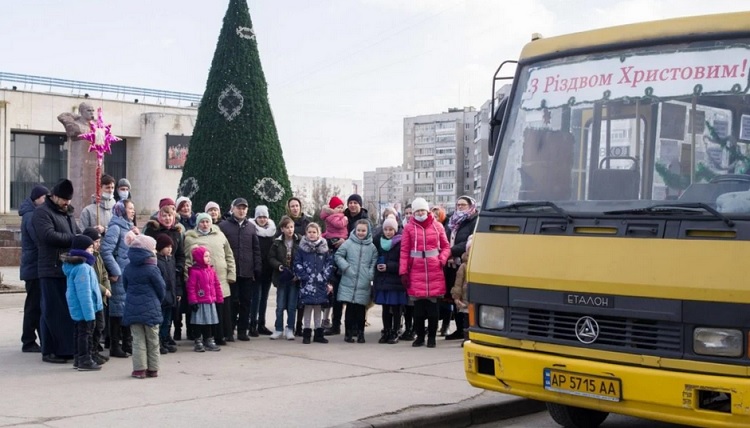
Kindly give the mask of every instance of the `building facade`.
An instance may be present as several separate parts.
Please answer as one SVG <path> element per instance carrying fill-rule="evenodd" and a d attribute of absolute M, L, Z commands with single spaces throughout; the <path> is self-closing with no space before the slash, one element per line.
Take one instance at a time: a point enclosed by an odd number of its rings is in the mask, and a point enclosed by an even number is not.
<path fill-rule="evenodd" d="M 408 202 L 417 197 L 425 198 L 430 204 L 443 206 L 450 210 L 455 204 L 457 197 L 466 193 L 466 185 L 471 182 L 472 167 L 470 155 L 470 149 L 474 139 L 475 117 L 478 113 L 474 107 L 467 107 L 460 109 L 449 109 L 448 112 L 404 118 L 403 170 L 404 174 L 403 191 L 403 201 Z"/>
<path fill-rule="evenodd" d="M 361 195 L 363 190 L 363 181 L 345 178 L 310 176 L 296 176 L 290 175 L 289 178 L 293 195 L 301 199 L 305 213 L 312 216 L 320 210 L 323 204 L 327 204 L 331 196 L 335 195 L 341 197 L 345 202 L 349 195 L 356 193 Z"/>
<path fill-rule="evenodd" d="M 487 100 L 482 106 L 475 117 L 474 128 L 473 143 L 469 149 L 470 164 L 471 168 L 470 181 L 465 182 L 464 187 L 464 194 L 470 195 L 480 204 L 482 203 L 490 172 L 493 158 L 493 153 L 489 153 L 490 123 L 492 116 L 492 104 L 491 100 Z M 496 92 L 495 105 L 495 109 L 502 99 L 509 95 L 511 87 L 510 85 L 504 85 Z"/>
<path fill-rule="evenodd" d="M 404 197 L 403 193 L 404 189 L 404 173 L 401 165 L 392 167 L 379 167 L 374 171 L 368 171 L 364 172 L 364 181 L 363 200 L 368 211 L 376 213 L 379 220 L 383 210 L 387 207 L 396 207 L 399 211 Z"/>
<path fill-rule="evenodd" d="M 102 108 L 105 122 L 112 125 L 112 133 L 123 140 L 112 144 L 112 154 L 105 155 L 103 172 L 113 176 L 117 179 L 125 177 L 131 182 L 133 199 L 138 213 L 156 210 L 160 198 L 176 195 L 182 171 L 169 163 L 167 142 L 170 136 L 191 137 L 197 114 L 195 103 L 187 102 L 181 107 L 178 102 L 166 103 L 166 97 L 147 99 L 141 94 L 141 100 L 121 94 L 116 96 L 102 92 L 96 93 L 97 98 L 71 89 L 65 94 L 50 92 L 50 85 L 10 86 L 0 77 L 0 153 L 0 214 L 14 213 L 36 183 L 41 183 L 50 188 L 62 177 L 72 178 L 75 190 L 73 204 L 78 214 L 90 201 L 96 184 L 95 173 L 95 153 L 88 153 L 88 143 L 68 141 L 62 124 L 56 118 L 63 112 L 78 113 L 78 106 L 85 101 L 95 108 Z M 98 85 L 82 82 L 61 81 L 73 87 L 77 84 Z"/>

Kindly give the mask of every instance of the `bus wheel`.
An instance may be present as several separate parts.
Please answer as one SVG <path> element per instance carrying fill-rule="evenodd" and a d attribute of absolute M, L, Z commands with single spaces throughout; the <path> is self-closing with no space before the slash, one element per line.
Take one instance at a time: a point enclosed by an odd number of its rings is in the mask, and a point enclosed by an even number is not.
<path fill-rule="evenodd" d="M 600 411 L 552 403 L 546 403 L 547 409 L 553 420 L 560 425 L 566 428 L 596 428 L 608 418 L 609 413 Z"/>

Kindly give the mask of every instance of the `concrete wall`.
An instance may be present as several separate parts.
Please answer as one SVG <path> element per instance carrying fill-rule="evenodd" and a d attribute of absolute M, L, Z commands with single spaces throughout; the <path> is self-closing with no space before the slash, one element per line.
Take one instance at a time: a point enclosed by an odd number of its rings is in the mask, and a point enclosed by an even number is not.
<path fill-rule="evenodd" d="M 0 215 L 10 213 L 10 158 L 11 154 L 10 135 L 15 131 L 64 134 L 64 127 L 56 120 L 59 114 L 65 112 L 77 112 L 78 105 L 85 100 L 95 108 L 102 107 L 105 121 L 112 124 L 112 133 L 127 140 L 127 177 L 131 182 L 137 212 L 157 209 L 160 197 L 175 197 L 182 170 L 166 170 L 166 134 L 192 135 L 198 109 L 191 107 L 181 107 L 89 98 L 46 93 L 0 89 Z"/>

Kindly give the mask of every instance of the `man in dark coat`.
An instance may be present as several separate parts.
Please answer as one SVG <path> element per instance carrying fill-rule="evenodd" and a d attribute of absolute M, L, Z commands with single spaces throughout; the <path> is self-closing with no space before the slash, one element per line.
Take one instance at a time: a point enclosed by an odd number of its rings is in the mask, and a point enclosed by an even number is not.
<path fill-rule="evenodd" d="M 20 279 L 25 281 L 26 297 L 24 307 L 24 312 L 22 336 L 22 352 L 41 352 L 41 348 L 36 342 L 41 314 L 40 300 L 41 301 L 38 270 L 38 250 L 36 242 L 36 234 L 33 227 L 32 220 L 35 208 L 43 204 L 49 191 L 45 186 L 37 185 L 32 190 L 29 198 L 23 201 L 19 209 L 19 214 L 22 218 L 21 227 L 21 239 L 22 251 L 20 267 Z"/>
<path fill-rule="evenodd" d="M 232 321 L 237 320 L 237 340 L 249 341 L 248 333 L 254 337 L 258 337 L 257 324 L 250 326 L 249 321 L 250 316 L 251 304 L 259 304 L 261 292 L 260 283 L 255 280 L 260 279 L 262 272 L 262 260 L 259 241 L 255 226 L 247 219 L 248 203 L 244 198 L 237 198 L 232 202 L 231 217 L 219 223 L 219 227 L 226 237 L 234 255 L 236 265 L 237 279 L 236 283 L 230 285 L 232 299 L 238 298 L 238 305 L 231 305 L 236 310 L 232 314 Z"/>
<path fill-rule="evenodd" d="M 344 214 L 348 220 L 348 225 L 347 227 L 350 234 L 353 229 L 354 230 L 356 222 L 361 219 L 369 220 L 368 212 L 363 206 L 363 201 L 362 197 L 358 194 L 353 194 L 348 197 L 347 202 L 347 209 L 345 209 Z"/>
<path fill-rule="evenodd" d="M 67 284 L 60 259 L 61 255 L 70 249 L 73 237 L 80 232 L 72 215 L 73 207 L 69 205 L 73 195 L 73 185 L 70 180 L 63 178 L 54 187 L 43 204 L 34 210 L 32 224 L 37 237 L 38 257 L 38 271 L 41 294 L 41 311 L 40 330 L 43 361 L 51 363 L 63 363 L 72 358 L 75 352 L 74 341 L 74 324 L 69 312 L 66 297 Z"/>

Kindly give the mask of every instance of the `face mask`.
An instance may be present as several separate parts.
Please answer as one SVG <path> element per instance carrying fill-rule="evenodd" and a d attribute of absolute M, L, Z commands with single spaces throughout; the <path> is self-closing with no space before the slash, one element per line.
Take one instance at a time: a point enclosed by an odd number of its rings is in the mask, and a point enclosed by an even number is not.
<path fill-rule="evenodd" d="M 121 191 L 117 190 L 119 191 L 117 192 L 120 199 L 127 199 L 129 195 L 129 191 Z"/>
<path fill-rule="evenodd" d="M 422 222 L 426 220 L 427 219 L 427 215 L 426 214 L 421 216 L 417 216 L 415 215 L 414 217 L 417 221 Z"/>
<path fill-rule="evenodd" d="M 101 196 L 101 198 L 105 200 L 109 200 L 112 199 L 113 194 L 111 193 L 102 193 Z"/>

